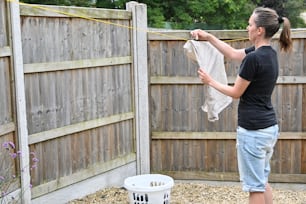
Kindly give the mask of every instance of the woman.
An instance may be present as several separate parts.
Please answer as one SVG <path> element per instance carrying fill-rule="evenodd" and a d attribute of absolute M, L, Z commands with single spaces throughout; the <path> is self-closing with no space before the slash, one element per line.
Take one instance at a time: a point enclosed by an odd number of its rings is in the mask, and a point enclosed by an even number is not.
<path fill-rule="evenodd" d="M 290 35 L 290 23 L 288 19 L 284 17 L 279 17 L 273 9 L 260 7 L 255 9 L 249 19 L 247 28 L 250 42 L 254 43 L 252 47 L 244 49 L 235 49 L 226 43 L 218 39 L 214 36 L 202 30 L 195 30 L 191 32 L 192 37 L 196 39 L 209 41 L 215 47 L 226 57 L 236 60 L 242 61 L 238 75 L 233 86 L 224 85 L 216 81 L 212 78 L 201 68 L 197 71 L 202 82 L 233 98 L 240 98 L 238 109 L 237 150 L 238 168 L 244 191 L 249 192 L 249 204 L 268 204 L 272 203 L 272 191 L 268 183 L 268 178 L 270 171 L 270 160 L 272 156 L 274 146 L 277 140 L 279 130 L 275 112 L 272 106 L 271 100 L 271 96 L 278 77 L 278 60 L 276 51 L 271 46 L 271 40 L 273 36 L 279 29 L 281 24 L 283 24 L 283 29 L 280 36 L 280 45 L 282 50 L 289 52 L 292 46 L 292 41 Z"/>

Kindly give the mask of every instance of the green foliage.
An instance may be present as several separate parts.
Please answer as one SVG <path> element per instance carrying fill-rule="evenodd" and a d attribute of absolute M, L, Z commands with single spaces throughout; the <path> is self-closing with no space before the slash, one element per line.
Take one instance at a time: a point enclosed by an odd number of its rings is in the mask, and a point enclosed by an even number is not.
<path fill-rule="evenodd" d="M 151 27 L 162 28 L 165 26 L 166 22 L 166 20 L 163 14 L 161 9 L 157 8 L 153 8 L 148 10 L 147 9 L 147 14 L 149 17 L 148 21 L 149 21 L 148 23 Z"/>
<path fill-rule="evenodd" d="M 111 0 L 96 0 L 96 7 L 102 8 L 119 9 L 124 9 L 125 7 L 125 3 L 129 1 L 125 0 L 115 0 L 117 1 Z"/>
<path fill-rule="evenodd" d="M 285 4 L 285 8 L 287 8 L 287 9 L 284 9 L 283 17 L 284 16 L 288 17 L 292 25 L 292 27 L 298 28 L 299 27 L 305 27 L 306 25 L 304 21 L 300 16 L 300 13 L 304 11 L 305 9 L 303 0 L 293 0 L 289 1 Z"/>
<path fill-rule="evenodd" d="M 216 0 L 208 1 L 203 0 L 201 1 L 194 1 L 188 12 L 192 15 L 193 21 L 186 29 L 191 29 L 199 27 L 205 29 L 245 29 L 248 21 L 249 16 L 255 6 L 252 4 L 248 4 L 246 0 L 228 0 L 220 1 Z"/>
<path fill-rule="evenodd" d="M 284 16 L 288 18 L 291 22 L 291 26 L 295 28 L 301 27 L 305 27 L 306 26 L 303 20 L 300 16 L 301 12 L 305 11 L 306 1 L 304 0 L 251 0 L 258 6 L 262 6 L 271 8 L 275 9 L 280 16 Z"/>
<path fill-rule="evenodd" d="M 155 27 L 162 28 L 170 25 L 174 29 L 191 29 L 195 28 L 212 29 L 245 29 L 250 14 L 254 8 L 254 4 L 249 4 L 247 0 L 209 0 L 211 1 L 203 0 L 162 0 L 139 0 L 138 3 L 144 3 L 147 5 L 148 15 L 148 23 L 150 27 Z M 96 6 L 106 8 L 124 8 L 125 4 L 127 0 L 114 1 L 110 0 L 97 0 Z"/>
<path fill-rule="evenodd" d="M 148 24 L 150 27 L 161 28 L 169 27 L 175 29 L 192 29 L 196 28 L 209 29 L 245 29 L 247 25 L 248 19 L 253 10 L 256 6 L 264 6 L 273 8 L 281 15 L 289 18 L 293 27 L 305 27 L 305 24 L 300 17 L 300 13 L 305 9 L 306 0 L 208 0 L 139 0 L 138 3 L 144 3 L 147 5 L 148 19 Z M 125 4 L 131 0 L 96 0 L 96 4 L 92 5 L 93 0 L 24 0 L 24 2 L 31 3 L 61 5 L 90 6 L 94 6 L 102 8 L 119 9 L 125 9 Z"/>

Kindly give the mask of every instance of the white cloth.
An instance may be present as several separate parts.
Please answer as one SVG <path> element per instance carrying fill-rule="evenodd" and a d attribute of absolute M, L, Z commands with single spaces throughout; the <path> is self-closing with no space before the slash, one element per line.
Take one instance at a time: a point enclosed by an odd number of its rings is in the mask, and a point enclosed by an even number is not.
<path fill-rule="evenodd" d="M 219 82 L 223 84 L 227 84 L 227 78 L 225 70 L 224 61 L 224 56 L 214 47 L 208 42 L 191 40 L 189 40 L 184 44 L 184 49 L 187 56 L 191 59 L 197 62 L 200 68 L 204 69 L 212 78 Z M 204 105 L 200 108 L 204 111 L 208 113 L 208 120 L 212 122 L 219 120 L 218 114 L 232 102 L 232 98 L 223 94 L 215 89 L 209 86 L 205 85 L 205 94 L 204 92 L 205 100 Z"/>

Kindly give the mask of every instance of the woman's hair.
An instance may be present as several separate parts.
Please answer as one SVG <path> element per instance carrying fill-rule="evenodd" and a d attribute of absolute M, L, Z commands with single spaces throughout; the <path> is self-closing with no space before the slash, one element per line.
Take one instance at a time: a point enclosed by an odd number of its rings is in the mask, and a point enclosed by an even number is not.
<path fill-rule="evenodd" d="M 275 10 L 269 8 L 259 7 L 255 9 L 253 13 L 255 14 L 255 23 L 257 27 L 264 27 L 265 29 L 265 37 L 267 38 L 271 38 L 280 28 L 281 24 L 283 24 L 283 28 L 280 35 L 279 40 L 281 48 L 281 50 L 288 51 L 292 50 L 291 28 L 290 22 L 288 18 L 279 16 Z"/>

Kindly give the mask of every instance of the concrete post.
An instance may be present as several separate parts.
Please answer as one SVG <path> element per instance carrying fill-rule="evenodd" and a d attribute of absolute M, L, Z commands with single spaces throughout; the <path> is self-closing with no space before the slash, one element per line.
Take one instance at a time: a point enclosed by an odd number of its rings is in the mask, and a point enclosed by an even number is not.
<path fill-rule="evenodd" d="M 135 98 L 135 104 L 136 138 L 137 170 L 137 174 L 145 174 L 150 173 L 150 148 L 149 105 L 149 93 L 148 89 L 149 85 L 148 75 L 147 52 L 147 9 L 146 5 L 132 1 L 127 3 L 126 6 L 127 10 L 132 12 L 132 38 L 133 59 L 134 77 L 135 88 L 134 92 Z"/>
<path fill-rule="evenodd" d="M 13 53 L 12 58 L 13 66 L 14 70 L 15 90 L 17 121 L 17 130 L 19 146 L 19 149 L 22 153 L 20 158 L 21 192 L 21 203 L 26 204 L 30 204 L 31 202 L 30 172 L 29 171 L 29 156 L 28 137 L 27 122 L 26 115 L 25 92 L 24 82 L 23 61 L 22 49 L 20 19 L 19 1 L 15 0 L 10 2 L 10 15 L 12 38 L 11 40 L 12 44 L 12 49 Z"/>

